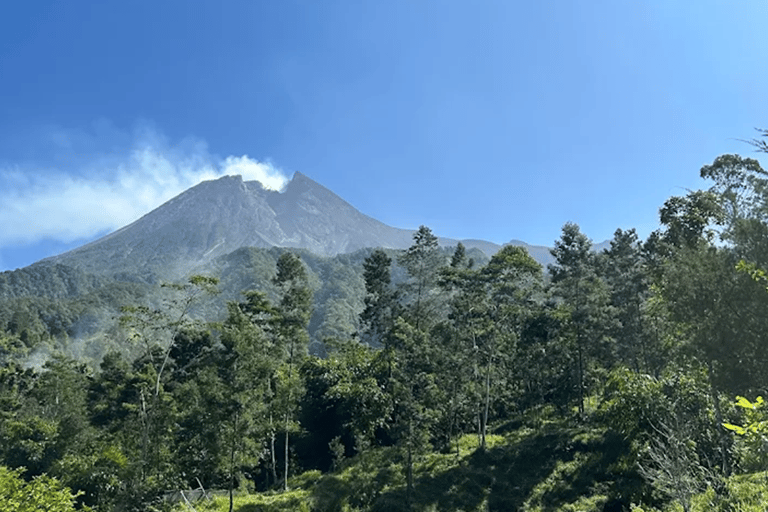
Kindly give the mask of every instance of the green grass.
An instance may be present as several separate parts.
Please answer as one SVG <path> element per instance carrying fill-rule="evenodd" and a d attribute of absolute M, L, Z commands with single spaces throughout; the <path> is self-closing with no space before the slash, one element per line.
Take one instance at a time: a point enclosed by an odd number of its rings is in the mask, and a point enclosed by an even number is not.
<path fill-rule="evenodd" d="M 621 438 L 606 429 L 575 421 L 575 417 L 563 418 L 550 409 L 541 409 L 499 425 L 486 437 L 486 450 L 479 449 L 477 435 L 466 435 L 458 440 L 459 452 L 457 457 L 454 443 L 451 453 L 425 453 L 416 458 L 414 468 L 414 490 L 410 500 L 406 488 L 403 453 L 394 447 L 377 448 L 343 462 L 339 470 L 328 474 L 312 471 L 293 477 L 289 482 L 290 491 L 235 496 L 234 510 L 238 512 L 396 512 L 409 510 L 423 512 L 475 512 L 498 511 L 543 512 L 600 512 L 609 501 L 621 498 L 625 507 L 652 497 L 634 469 L 636 462 L 627 457 L 628 447 Z M 692 512 L 768 512 L 768 472 L 730 477 L 719 496 L 710 488 L 694 497 Z M 219 496 L 209 502 L 195 505 L 197 512 L 227 512 L 229 505 L 227 496 Z M 630 506 L 633 512 L 675 512 L 683 510 L 677 503 L 657 504 L 655 509 L 647 504 Z M 189 511 L 188 507 L 180 504 L 175 511 Z"/>
<path fill-rule="evenodd" d="M 311 495 L 310 491 L 303 489 L 296 489 L 283 493 L 265 493 L 241 495 L 235 495 L 233 500 L 234 510 L 240 512 L 310 512 Z M 229 512 L 229 496 L 215 496 L 209 501 L 203 501 L 194 504 L 194 508 L 199 512 Z M 190 512 L 192 509 L 181 503 L 173 510 Z"/>
<path fill-rule="evenodd" d="M 692 499 L 692 512 L 768 512 L 768 472 L 760 472 L 759 473 L 731 476 L 726 482 L 724 495 L 717 496 L 713 489 L 709 488 L 704 492 L 699 494 Z M 682 507 L 669 507 L 669 511 L 678 508 L 682 511 Z"/>
<path fill-rule="evenodd" d="M 622 472 L 620 461 L 624 445 L 605 431 L 577 424 L 571 420 L 549 415 L 537 418 L 531 427 L 525 419 L 499 426 L 487 439 L 485 451 L 478 449 L 477 437 L 469 434 L 459 440 L 460 457 L 453 453 L 426 453 L 417 458 L 414 468 L 414 491 L 411 497 L 411 509 L 417 511 L 461 512 L 502 511 L 547 512 L 561 511 L 600 512 L 605 503 L 633 485 L 632 475 Z M 375 449 L 345 462 L 338 471 L 323 475 L 313 472 L 293 478 L 290 483 L 291 492 L 238 496 L 234 507 L 237 512 L 266 512 L 290 510 L 320 512 L 404 511 L 409 509 L 402 453 L 393 447 Z M 228 511 L 228 498 L 218 498 L 204 508 L 197 507 L 198 512 Z"/>
<path fill-rule="evenodd" d="M 768 512 L 768 472 L 759 472 L 751 474 L 736 475 L 726 479 L 724 491 L 718 496 L 711 487 L 693 497 L 691 505 L 691 512 Z M 683 512 L 683 507 L 678 503 L 672 500 L 663 508 L 662 512 Z M 631 512 L 660 512 L 656 508 L 633 505 Z"/>

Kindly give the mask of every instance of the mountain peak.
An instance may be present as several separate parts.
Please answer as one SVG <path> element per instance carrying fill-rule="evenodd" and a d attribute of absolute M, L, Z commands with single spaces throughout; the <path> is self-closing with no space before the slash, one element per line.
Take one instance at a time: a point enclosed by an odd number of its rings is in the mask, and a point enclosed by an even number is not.
<path fill-rule="evenodd" d="M 297 190 L 304 191 L 311 188 L 326 189 L 324 187 L 300 172 L 296 171 L 291 179 L 288 183 L 283 192 L 287 192 L 291 190 Z"/>
<path fill-rule="evenodd" d="M 85 246 L 55 257 L 50 260 L 101 274 L 115 274 L 128 267 L 167 278 L 179 278 L 194 268 L 200 268 L 218 257 L 244 247 L 281 247 L 302 248 L 324 257 L 368 247 L 403 248 L 410 244 L 412 232 L 391 227 L 361 213 L 334 193 L 297 171 L 282 193 L 266 189 L 257 181 L 244 181 L 242 175 L 229 175 L 202 182 L 175 197 L 131 224 Z"/>
<path fill-rule="evenodd" d="M 244 181 L 242 175 L 229 175 L 202 182 L 175 197 L 131 224 L 98 240 L 48 260 L 98 274 L 117 275 L 130 268 L 147 276 L 161 276 L 165 279 L 179 279 L 194 269 L 203 269 L 217 258 L 243 247 L 272 247 L 301 248 L 322 256 L 331 256 L 368 247 L 403 249 L 411 245 L 413 231 L 388 226 L 362 213 L 333 192 L 300 172 L 296 172 L 282 193 L 264 188 L 259 181 Z M 496 251 L 495 244 L 475 242 L 467 245 L 479 247 L 489 255 Z M 441 239 L 441 244 L 454 245 L 456 240 Z"/>

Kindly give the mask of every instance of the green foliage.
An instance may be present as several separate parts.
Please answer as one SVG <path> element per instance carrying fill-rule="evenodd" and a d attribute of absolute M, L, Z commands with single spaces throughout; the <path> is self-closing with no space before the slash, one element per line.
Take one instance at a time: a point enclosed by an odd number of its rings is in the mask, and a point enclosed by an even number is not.
<path fill-rule="evenodd" d="M 749 435 L 763 435 L 768 434 L 768 419 L 765 418 L 765 413 L 763 410 L 765 407 L 765 403 L 762 397 L 758 396 L 754 403 L 743 397 L 738 396 L 735 405 L 745 410 L 745 426 L 740 426 L 728 423 L 724 423 L 724 427 L 735 432 L 737 434 L 742 436 Z"/>
<path fill-rule="evenodd" d="M 58 456 L 56 449 L 58 438 L 58 426 L 55 422 L 36 415 L 28 415 L 24 417 L 19 416 L 3 421 L 0 433 L 0 443 L 3 463 L 13 467 L 27 467 L 32 476 L 40 475 L 47 471 Z"/>
<path fill-rule="evenodd" d="M 121 493 L 125 492 L 125 478 L 127 477 L 128 459 L 118 446 L 112 445 L 100 446 L 98 442 L 82 452 L 75 453 L 71 452 L 66 454 L 52 465 L 52 474 L 56 475 L 62 483 L 71 488 L 78 489 L 81 494 L 77 501 L 101 510 L 108 510 L 115 504 Z"/>
<path fill-rule="evenodd" d="M 375 347 L 380 347 L 384 346 L 386 334 L 391 330 L 394 320 L 398 316 L 399 310 L 398 296 L 396 291 L 392 289 L 391 270 L 392 261 L 383 250 L 377 249 L 366 258 L 363 264 L 366 295 L 364 302 L 365 306 L 360 315 L 360 323 L 364 327 L 363 336 L 364 341 Z"/>
<path fill-rule="evenodd" d="M 733 394 L 742 394 L 746 392 L 759 392 L 768 377 L 768 355 L 763 349 L 762 334 L 768 326 L 764 312 L 768 306 L 768 295 L 760 284 L 756 282 L 746 273 L 736 271 L 737 260 L 732 252 L 726 249 L 696 248 L 680 250 L 664 264 L 664 276 L 659 289 L 670 317 L 680 328 L 684 351 L 711 365 L 715 382 L 718 388 Z"/>
<path fill-rule="evenodd" d="M 706 373 L 702 368 L 670 369 L 660 379 L 644 374 L 638 374 L 620 366 L 611 372 L 603 393 L 603 399 L 598 412 L 599 421 L 627 440 L 631 449 L 624 456 L 628 467 L 633 466 L 643 455 L 649 444 L 655 439 L 670 437 L 662 432 L 665 425 L 685 430 L 686 440 L 694 444 L 697 458 L 708 460 L 710 469 L 717 468 L 715 452 L 717 445 L 717 436 L 713 433 L 714 407 L 709 391 Z"/>
<path fill-rule="evenodd" d="M 409 321 L 418 329 L 428 330 L 431 326 L 435 324 L 443 304 L 437 287 L 439 271 L 446 263 L 445 254 L 439 249 L 437 238 L 428 227 L 422 225 L 413 235 L 413 244 L 403 253 L 398 257 L 398 264 L 404 268 L 408 275 L 408 279 L 400 285 L 402 296 L 401 301 L 406 307 L 406 315 Z"/>
<path fill-rule="evenodd" d="M 233 497 L 233 511 L 239 512 L 311 512 L 310 504 L 311 502 L 310 491 L 292 488 L 292 490 L 281 493 L 274 493 L 239 495 Z M 199 512 L 226 512 L 230 510 L 228 497 L 216 496 L 210 500 L 195 504 L 195 510 Z M 181 505 L 174 509 L 180 512 L 186 512 L 190 510 L 187 505 Z"/>
<path fill-rule="evenodd" d="M 768 281 L 768 274 L 765 270 L 760 268 L 754 263 L 747 262 L 742 259 L 737 263 L 736 268 L 737 272 L 742 272 L 747 274 L 755 281 L 759 283 L 766 284 Z M 768 287 L 765 289 L 768 290 Z"/>
<path fill-rule="evenodd" d="M 738 396 L 735 404 L 742 412 L 741 425 L 725 422 L 723 426 L 737 434 L 737 451 L 742 469 L 749 471 L 764 471 L 768 466 L 768 410 L 762 397 L 758 396 L 753 403 L 743 396 Z"/>
<path fill-rule="evenodd" d="M 718 494 L 710 487 L 704 492 L 692 498 L 692 512 L 728 512 L 732 511 L 745 512 L 764 512 L 768 490 L 768 474 L 764 472 L 759 472 L 753 474 L 733 476 L 725 481 L 725 490 Z"/>
<path fill-rule="evenodd" d="M 579 412 L 583 417 L 584 413 L 584 398 L 591 390 L 591 384 L 596 376 L 594 371 L 595 367 L 611 367 L 615 360 L 615 341 L 612 335 L 616 330 L 616 309 L 611 305 L 608 285 L 598 276 L 599 263 L 595 254 L 591 252 L 592 243 L 580 230 L 577 224 L 568 223 L 563 226 L 561 238 L 556 242 L 552 253 L 557 263 L 548 267 L 552 278 L 552 294 L 561 301 L 563 325 L 560 331 L 562 343 L 569 347 L 573 354 L 572 358 Z"/>
<path fill-rule="evenodd" d="M 506 434 L 488 434 L 486 450 L 479 450 L 474 436 L 465 436 L 460 439 L 463 454 L 459 457 L 452 453 L 425 453 L 413 465 L 413 489 L 409 503 L 407 499 L 407 483 L 404 472 L 406 462 L 391 448 L 369 450 L 346 462 L 340 471 L 322 476 L 312 489 L 312 509 L 324 511 L 371 510 L 460 511 L 510 510 L 590 510 L 588 503 L 597 506 L 617 497 L 609 482 L 618 476 L 608 468 L 622 447 L 600 430 L 584 428 L 573 429 L 564 422 L 550 418 L 545 428 L 534 429 L 524 424 Z"/>
<path fill-rule="evenodd" d="M 655 490 L 679 503 L 686 512 L 691 511 L 691 500 L 694 495 L 705 488 L 706 484 L 715 482 L 713 476 L 700 462 L 697 456 L 695 442 L 689 439 L 692 432 L 691 425 L 678 417 L 655 428 L 657 436 L 653 437 L 645 453 L 644 459 L 639 466 L 640 474 L 652 485 Z"/>
<path fill-rule="evenodd" d="M 6 367 L 10 362 L 23 353 L 24 346 L 19 337 L 8 333 L 0 332 L 0 367 Z"/>
<path fill-rule="evenodd" d="M 307 330 L 312 310 L 312 291 L 309 285 L 308 276 L 304 265 L 297 255 L 285 251 L 277 261 L 277 273 L 273 281 L 280 289 L 281 295 L 276 322 L 279 345 L 284 355 L 276 375 L 275 394 L 276 411 L 283 417 L 284 449 L 284 465 L 283 482 L 284 490 L 288 491 L 289 465 L 290 454 L 289 443 L 289 434 L 297 432 L 298 426 L 295 421 L 297 403 L 303 391 L 303 383 L 298 370 L 308 351 L 309 335 Z"/>
<path fill-rule="evenodd" d="M 575 396 L 576 386 L 572 369 L 574 362 L 571 347 L 563 344 L 560 335 L 567 319 L 564 311 L 551 303 L 547 303 L 531 309 L 521 325 L 520 339 L 517 345 L 516 370 L 521 382 L 517 403 L 523 408 L 535 410 L 544 406 L 557 406 L 562 412 L 567 411 Z"/>
<path fill-rule="evenodd" d="M 290 365 L 294 364 L 295 360 L 306 355 L 309 339 L 307 328 L 312 312 L 312 291 L 309 285 L 306 270 L 300 258 L 294 254 L 285 251 L 277 261 L 277 274 L 273 281 L 281 289 L 281 296 L 278 308 L 277 327 L 281 341 L 286 352 L 286 357 Z"/>
<path fill-rule="evenodd" d="M 0 331 L 7 331 L 19 339 L 27 349 L 41 348 L 45 345 L 57 344 L 63 346 L 72 338 L 90 339 L 94 334 L 108 330 L 121 305 L 138 302 L 152 287 L 144 283 L 111 281 L 105 278 L 90 276 L 61 265 L 53 266 L 37 265 L 12 272 L 0 273 L 0 288 L 5 277 L 5 289 L 0 295 Z M 81 358 L 98 359 L 105 350 L 102 346 L 104 340 L 89 346 L 77 345 L 71 353 Z M 61 291 L 56 289 L 63 273 L 71 273 Z M 51 273 L 52 268 L 58 272 Z"/>
<path fill-rule="evenodd" d="M 600 263 L 602 267 L 600 273 L 604 278 L 609 289 L 611 305 L 615 308 L 616 320 L 613 336 L 616 341 L 616 356 L 619 361 L 638 372 L 655 373 L 663 367 L 662 357 L 664 352 L 660 337 L 656 336 L 649 317 L 647 305 L 652 294 L 651 278 L 639 239 L 634 229 L 626 231 L 620 229 L 615 232 L 609 248 L 603 252 Z"/>
<path fill-rule="evenodd" d="M 722 237 L 731 243 L 739 258 L 761 265 L 768 264 L 768 213 L 768 174 L 761 167 L 757 160 L 736 155 L 721 155 L 716 158 L 712 164 L 703 166 L 700 172 L 701 177 L 712 181 L 713 185 L 708 192 L 716 197 L 723 212 L 724 231 Z"/>
<path fill-rule="evenodd" d="M 664 204 L 660 210 L 660 221 L 667 229 L 665 235 L 665 241 L 675 247 L 694 247 L 702 243 L 714 241 L 715 232 L 711 225 L 722 225 L 725 221 L 725 215 L 718 197 L 714 192 L 706 191 L 694 191 L 683 197 L 671 197 Z"/>
<path fill-rule="evenodd" d="M 240 473 L 260 463 L 264 454 L 262 445 L 268 434 L 270 428 L 268 420 L 275 393 L 280 395 L 280 385 L 274 386 L 273 381 L 281 382 L 279 364 L 274 352 L 274 342 L 254 319 L 258 317 L 257 306 L 271 312 L 270 304 L 262 302 L 264 296 L 249 293 L 247 302 L 239 304 L 230 303 L 228 319 L 222 324 L 221 341 L 223 349 L 213 362 L 218 371 L 218 382 L 205 381 L 206 386 L 201 389 L 204 395 L 212 396 L 200 412 L 204 414 L 213 408 L 219 412 L 218 421 L 208 422 L 203 426 L 192 429 L 192 435 L 204 429 L 212 429 L 207 445 L 212 447 L 209 451 L 219 455 L 218 465 L 228 473 L 227 485 L 231 494 Z"/>
<path fill-rule="evenodd" d="M 327 451 L 334 439 L 337 449 L 343 448 L 342 456 L 352 455 L 363 451 L 375 442 L 377 432 L 384 428 L 391 413 L 391 399 L 384 391 L 387 381 L 387 370 L 382 351 L 376 352 L 367 346 L 352 341 L 332 343 L 328 359 L 308 359 L 300 369 L 306 384 L 306 392 L 301 402 L 301 425 L 313 434 L 304 444 L 308 444 L 307 450 L 316 466 L 326 470 L 334 460 L 328 457 L 338 455 Z"/>
<path fill-rule="evenodd" d="M 23 469 L 12 470 L 0 464 L 0 512 L 37 512 L 43 510 L 47 512 L 67 512 L 75 510 L 74 502 L 77 496 L 55 479 L 44 475 L 39 476 L 27 482 L 22 477 Z"/>

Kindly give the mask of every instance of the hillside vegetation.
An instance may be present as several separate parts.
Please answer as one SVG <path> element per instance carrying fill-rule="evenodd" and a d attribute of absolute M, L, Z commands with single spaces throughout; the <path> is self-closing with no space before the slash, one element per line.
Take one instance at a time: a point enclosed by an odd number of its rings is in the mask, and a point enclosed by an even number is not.
<path fill-rule="evenodd" d="M 28 354 L 60 352 L 97 366 L 103 355 L 110 350 L 125 350 L 135 356 L 118 331 L 118 321 L 123 305 L 144 304 L 160 307 L 168 296 L 161 282 L 148 281 L 140 268 L 126 268 L 117 276 L 96 276 L 61 264 L 39 263 L 26 268 L 0 274 L 0 331 L 21 340 Z M 348 337 L 359 330 L 358 315 L 363 306 L 365 286 L 362 274 L 362 263 L 372 249 L 329 257 L 320 257 L 305 251 L 295 251 L 306 265 L 313 296 L 313 312 L 308 329 L 312 343 L 309 351 L 315 354 L 324 354 L 323 340 L 329 337 Z M 195 270 L 219 278 L 219 294 L 204 303 L 196 304 L 190 315 L 198 319 L 220 320 L 226 315 L 226 302 L 241 300 L 243 290 L 261 289 L 272 299 L 278 296 L 276 288 L 272 283 L 276 262 L 283 249 L 241 248 Z M 479 263 L 487 262 L 488 258 L 475 248 L 468 253 Z M 402 269 L 394 268 L 394 280 L 402 281 L 405 277 Z M 387 251 L 393 257 L 398 251 Z M 451 250 L 443 249 L 448 257 Z"/>
<path fill-rule="evenodd" d="M 446 252 L 428 227 L 420 227 L 406 251 L 371 249 L 329 259 L 282 249 L 242 249 L 217 258 L 211 275 L 195 274 L 180 282 L 110 281 L 58 267 L 32 267 L 25 275 L 4 276 L 6 331 L 0 338 L 0 467 L 9 474 L 0 487 L 46 484 L 62 496 L 64 510 L 128 511 L 184 509 L 354 511 L 638 511 L 758 510 L 766 496 L 768 415 L 763 398 L 768 375 L 765 335 L 768 325 L 768 176 L 756 161 L 726 154 L 700 170 L 712 187 L 668 199 L 660 209 L 662 228 L 641 241 L 634 230 L 617 230 L 607 249 L 598 252 L 576 224 L 566 223 L 551 252 L 555 262 L 545 270 L 523 247 L 507 246 L 486 260 L 460 245 Z M 216 499 L 192 504 L 177 500 L 185 489 L 215 490 Z M 47 278 L 51 297 L 29 297 L 14 291 Z M 72 338 L 74 326 L 100 334 L 88 341 Z M 51 351 L 37 368 L 29 358 L 44 345 Z M 76 359 L 55 347 L 80 348 Z"/>

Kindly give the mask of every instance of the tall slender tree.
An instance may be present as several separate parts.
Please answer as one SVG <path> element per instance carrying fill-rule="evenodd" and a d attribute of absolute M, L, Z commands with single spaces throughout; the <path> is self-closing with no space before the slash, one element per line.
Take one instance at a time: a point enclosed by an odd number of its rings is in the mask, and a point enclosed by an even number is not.
<path fill-rule="evenodd" d="M 244 311 L 249 309 L 248 304 L 229 303 L 229 316 L 224 323 L 221 337 L 222 345 L 219 367 L 219 376 L 223 384 L 221 409 L 225 419 L 222 431 L 223 443 L 228 449 L 222 451 L 227 457 L 230 512 L 233 510 L 233 492 L 238 465 L 241 454 L 249 455 L 252 462 L 260 457 L 260 445 L 254 440 L 263 439 L 268 431 L 268 407 L 272 399 L 270 381 L 274 374 L 277 364 L 270 341 L 258 324 L 253 322 Z"/>
<path fill-rule="evenodd" d="M 504 368 L 506 362 L 510 367 L 515 355 L 516 345 L 526 318 L 533 308 L 542 284 L 542 267 L 523 248 L 509 245 L 501 249 L 479 273 L 486 290 L 486 314 L 488 318 L 489 330 L 480 351 L 485 360 L 481 425 L 482 446 L 484 449 L 492 398 L 492 382 L 495 368 Z"/>
<path fill-rule="evenodd" d="M 160 309 L 147 306 L 124 306 L 120 323 L 127 331 L 130 339 L 144 345 L 143 355 L 134 361 L 135 373 L 132 385 L 136 390 L 136 408 L 139 419 L 141 442 L 140 471 L 137 486 L 142 489 L 148 486 L 167 486 L 170 482 L 163 481 L 174 478 L 168 472 L 172 466 L 167 462 L 171 457 L 169 451 L 173 430 L 176 426 L 172 398 L 167 393 L 164 385 L 169 379 L 168 367 L 175 344 L 183 331 L 199 328 L 201 323 L 192 316 L 192 309 L 203 300 L 218 293 L 218 278 L 194 274 L 186 283 L 173 283 L 161 285 L 169 293 Z"/>
<path fill-rule="evenodd" d="M 365 260 L 363 266 L 363 275 L 365 283 L 366 293 L 364 300 L 364 308 L 360 315 L 360 320 L 363 327 L 362 340 L 373 347 L 383 347 L 386 342 L 386 335 L 391 330 L 394 323 L 394 319 L 398 316 L 400 309 L 398 301 L 398 295 L 391 282 L 391 269 L 392 261 L 382 249 L 375 249 Z"/>
<path fill-rule="evenodd" d="M 420 226 L 413 236 L 413 244 L 398 258 L 398 262 L 408 273 L 409 279 L 401 285 L 404 303 L 407 308 L 405 315 L 415 328 L 427 331 L 437 322 L 443 303 L 438 285 L 439 271 L 446 263 L 446 259 L 439 247 L 437 238 L 427 226 Z"/>
<path fill-rule="evenodd" d="M 308 276 L 304 265 L 298 256 L 289 252 L 283 252 L 277 262 L 277 273 L 273 282 L 280 288 L 282 296 L 278 307 L 279 317 L 277 324 L 277 331 L 285 352 L 285 367 L 282 373 L 282 394 L 284 410 L 285 449 L 284 474 L 284 490 L 288 491 L 289 461 L 289 437 L 295 414 L 295 406 L 300 394 L 299 374 L 297 368 L 303 358 L 308 354 L 309 336 L 307 329 L 312 311 L 312 291 L 309 285 Z"/>
<path fill-rule="evenodd" d="M 654 373 L 658 369 L 654 361 L 653 353 L 661 349 L 657 346 L 652 347 L 645 328 L 644 306 L 649 296 L 650 281 L 638 236 L 634 229 L 625 231 L 617 229 L 608 249 L 604 251 L 601 271 L 609 288 L 611 303 L 615 309 L 617 318 L 615 337 L 616 341 L 617 356 L 624 364 L 638 372 Z"/>
<path fill-rule="evenodd" d="M 614 327 L 614 310 L 610 306 L 608 289 L 597 273 L 596 257 L 592 250 L 592 243 L 580 230 L 579 225 L 567 222 L 562 229 L 562 235 L 551 252 L 555 260 L 555 264 L 549 266 L 553 292 L 562 301 L 567 320 L 562 331 L 564 341 L 570 345 L 575 353 L 575 368 L 579 415 L 584 417 L 584 402 L 587 384 L 587 372 L 592 361 L 601 358 L 605 364 L 610 364 L 613 354 L 612 340 L 610 334 Z"/>

